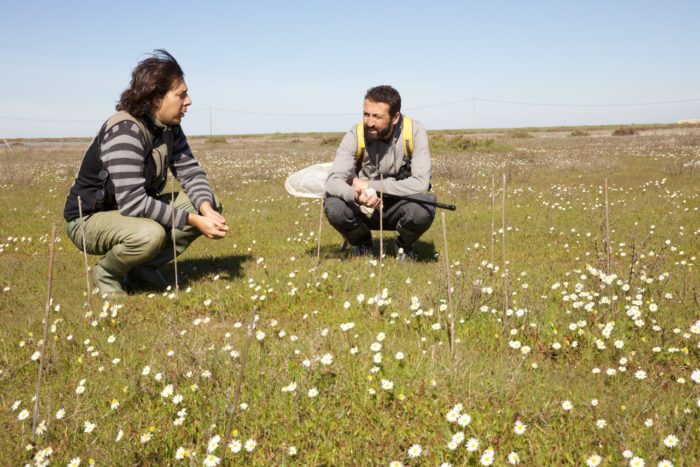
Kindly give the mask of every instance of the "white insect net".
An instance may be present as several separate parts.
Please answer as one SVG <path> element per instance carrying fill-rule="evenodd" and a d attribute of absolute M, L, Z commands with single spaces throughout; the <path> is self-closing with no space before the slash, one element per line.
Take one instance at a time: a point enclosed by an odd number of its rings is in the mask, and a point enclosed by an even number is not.
<path fill-rule="evenodd" d="M 325 192 L 324 187 L 327 178 L 332 164 L 331 162 L 327 162 L 313 165 L 300 170 L 289 175 L 285 182 L 285 188 L 287 192 L 296 197 L 317 198 L 323 198 Z"/>

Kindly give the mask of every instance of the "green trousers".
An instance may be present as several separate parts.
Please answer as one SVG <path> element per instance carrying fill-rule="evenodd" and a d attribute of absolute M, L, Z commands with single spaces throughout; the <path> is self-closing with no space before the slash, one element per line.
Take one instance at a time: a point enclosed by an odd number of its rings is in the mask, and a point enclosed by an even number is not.
<path fill-rule="evenodd" d="M 83 230 L 85 238 L 85 249 L 89 255 L 104 255 L 99 263 L 105 269 L 113 274 L 126 275 L 130 269 L 138 265 L 142 265 L 158 268 L 169 262 L 174 258 L 172 230 L 149 218 L 124 216 L 115 210 L 95 213 L 83 219 L 79 218 L 65 224 L 66 232 L 71 241 L 82 251 L 83 247 Z M 179 256 L 202 233 L 194 227 L 186 225 L 183 230 L 174 229 L 175 250 Z M 158 195 L 159 200 L 191 213 L 197 212 L 185 192 L 180 192 L 171 204 L 171 194 Z M 218 211 L 220 206 L 216 202 Z"/>

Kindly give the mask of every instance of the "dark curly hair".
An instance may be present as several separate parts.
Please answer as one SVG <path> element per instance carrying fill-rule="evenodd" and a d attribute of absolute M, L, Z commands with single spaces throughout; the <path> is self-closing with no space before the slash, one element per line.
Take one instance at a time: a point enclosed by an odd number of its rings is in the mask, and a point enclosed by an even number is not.
<path fill-rule="evenodd" d="M 397 90 L 390 86 L 386 85 L 381 85 L 369 89 L 365 95 L 365 99 L 375 103 L 384 103 L 389 105 L 389 110 L 390 116 L 396 115 L 401 109 L 401 97 Z"/>
<path fill-rule="evenodd" d="M 165 96 L 174 83 L 184 78 L 184 73 L 175 58 L 164 49 L 156 49 L 150 57 L 139 62 L 132 72 L 131 84 L 121 95 L 116 107 L 117 111 L 125 111 L 137 118 L 143 118 L 152 112 L 155 101 Z"/>

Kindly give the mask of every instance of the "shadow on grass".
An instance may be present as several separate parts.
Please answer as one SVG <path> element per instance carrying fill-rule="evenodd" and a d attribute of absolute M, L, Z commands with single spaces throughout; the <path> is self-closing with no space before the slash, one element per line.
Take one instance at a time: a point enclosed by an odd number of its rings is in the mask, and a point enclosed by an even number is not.
<path fill-rule="evenodd" d="M 181 289 L 193 283 L 211 276 L 218 275 L 222 278 L 232 280 L 243 276 L 243 263 L 252 260 L 252 257 L 248 255 L 228 255 L 224 256 L 187 259 L 178 261 L 178 284 Z M 144 283 L 137 283 L 125 282 L 125 288 L 130 295 L 151 292 L 162 292 L 163 290 L 159 287 Z M 166 281 L 174 287 L 175 279 L 174 265 L 172 262 L 159 269 Z"/>
<path fill-rule="evenodd" d="M 178 262 L 178 270 L 181 280 L 188 283 L 197 281 L 212 275 L 220 275 L 232 280 L 243 276 L 243 263 L 253 260 L 250 255 L 228 255 L 215 257 L 186 259 Z M 169 270 L 166 270 L 166 277 L 173 278 L 174 274 L 174 268 L 171 262 Z"/>
<path fill-rule="evenodd" d="M 349 245 L 345 246 L 342 238 L 338 237 L 338 243 L 335 245 L 322 245 L 320 253 L 321 259 L 351 259 L 350 256 L 351 247 Z M 416 255 L 414 262 L 424 263 L 437 261 L 435 245 L 431 242 L 426 242 L 419 240 L 414 245 L 414 251 Z M 385 257 L 394 257 L 396 254 L 395 246 L 392 235 L 384 238 Z M 379 256 L 380 247 L 378 238 L 373 238 L 373 249 L 375 258 Z M 317 254 L 317 246 L 307 249 L 306 254 L 315 257 Z"/>

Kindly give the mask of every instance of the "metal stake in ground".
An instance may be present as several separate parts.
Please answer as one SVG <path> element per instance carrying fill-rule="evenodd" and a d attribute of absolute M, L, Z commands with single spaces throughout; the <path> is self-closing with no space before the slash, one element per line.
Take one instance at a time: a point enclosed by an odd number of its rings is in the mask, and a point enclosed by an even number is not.
<path fill-rule="evenodd" d="M 80 229 L 82 240 L 82 247 L 84 258 L 86 278 L 86 293 L 88 308 L 92 311 L 91 304 L 91 298 L 90 300 L 91 291 L 89 275 L 89 271 L 88 258 L 86 248 L 86 239 L 84 229 L 83 215 L 82 211 L 81 198 L 79 195 L 77 198 L 78 202 L 80 221 Z"/>
<path fill-rule="evenodd" d="M 45 306 L 44 319 L 44 325 L 41 354 L 37 379 L 33 412 L 32 435 L 32 443 L 34 443 L 36 433 L 40 395 L 42 376 L 44 366 L 47 343 L 49 316 L 51 305 L 53 270 L 55 248 L 56 228 L 55 224 L 52 224 L 49 251 L 48 281 L 47 290 L 47 298 Z"/>
<path fill-rule="evenodd" d="M 172 222 L 171 233 L 171 237 L 173 245 L 173 254 L 175 285 L 175 289 L 176 299 L 179 295 L 179 283 L 178 278 L 177 257 L 176 238 L 175 229 L 175 203 L 174 180 L 174 176 L 171 179 L 171 208 L 172 206 L 171 215 Z"/>

